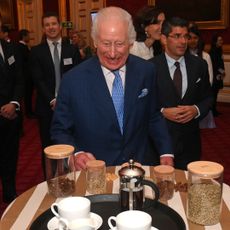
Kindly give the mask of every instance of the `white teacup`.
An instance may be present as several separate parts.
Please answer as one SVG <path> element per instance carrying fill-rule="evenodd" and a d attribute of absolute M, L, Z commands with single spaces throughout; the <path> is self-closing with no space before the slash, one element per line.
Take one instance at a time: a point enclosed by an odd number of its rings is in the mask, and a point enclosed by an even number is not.
<path fill-rule="evenodd" d="M 129 211 L 125 211 L 117 215 L 116 217 L 114 216 L 109 217 L 108 222 L 109 227 L 113 230 L 151 230 L 152 218 L 148 213 L 142 211 L 136 210 L 127 210 Z M 111 223 L 114 221 L 116 222 L 116 226 L 115 226 Z"/>
<path fill-rule="evenodd" d="M 66 230 L 64 229 L 73 230 L 95 230 L 96 228 L 96 224 L 95 224 L 93 219 L 91 218 L 82 218 L 71 221 L 69 221 L 63 218 L 60 218 L 59 221 L 59 230 Z"/>
<path fill-rule="evenodd" d="M 89 218 L 90 214 L 90 204 L 91 204 L 90 200 L 84 197 L 68 197 L 63 199 L 58 203 L 53 203 L 51 206 L 51 210 L 56 217 L 59 218 L 63 218 L 67 220 L 68 221 L 72 221 L 81 218 Z M 55 209 L 56 206 L 58 210 L 58 213 Z"/>

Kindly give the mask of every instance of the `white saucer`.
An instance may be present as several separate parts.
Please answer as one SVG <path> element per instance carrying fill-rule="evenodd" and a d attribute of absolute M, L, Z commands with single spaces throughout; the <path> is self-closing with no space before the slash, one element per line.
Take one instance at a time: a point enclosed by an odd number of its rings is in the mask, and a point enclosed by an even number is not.
<path fill-rule="evenodd" d="M 150 230 L 158 230 L 158 229 L 152 226 Z M 115 230 L 117 230 L 116 226 L 114 229 Z M 109 230 L 111 230 L 110 228 Z"/>
<path fill-rule="evenodd" d="M 92 218 L 96 224 L 96 229 L 100 228 L 103 222 L 102 218 L 98 214 L 90 212 L 90 218 Z M 51 219 L 50 220 L 47 225 L 47 228 L 50 230 L 54 230 L 58 229 L 58 225 L 59 221 L 57 217 L 56 216 Z"/>

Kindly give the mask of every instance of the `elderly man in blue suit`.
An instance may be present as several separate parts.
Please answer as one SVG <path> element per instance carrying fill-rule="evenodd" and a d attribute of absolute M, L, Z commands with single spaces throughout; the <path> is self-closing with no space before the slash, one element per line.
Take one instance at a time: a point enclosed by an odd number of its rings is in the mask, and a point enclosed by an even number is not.
<path fill-rule="evenodd" d="M 108 7 L 99 11 L 96 18 L 93 23 L 92 32 L 92 36 L 97 52 L 97 56 L 95 56 L 66 73 L 62 81 L 54 114 L 51 130 L 51 137 L 55 144 L 69 144 L 74 146 L 76 152 L 74 160 L 76 170 L 84 169 L 88 160 L 95 159 L 105 160 L 106 165 L 117 165 L 126 162 L 131 158 L 143 164 L 152 165 L 159 163 L 169 165 L 173 165 L 173 157 L 170 139 L 164 119 L 159 111 L 157 106 L 155 70 L 154 65 L 140 58 L 129 54 L 129 49 L 135 39 L 136 34 L 132 22 L 131 16 L 123 9 L 116 7 Z M 154 141 L 158 154 L 154 153 L 150 143 L 150 138 Z"/>

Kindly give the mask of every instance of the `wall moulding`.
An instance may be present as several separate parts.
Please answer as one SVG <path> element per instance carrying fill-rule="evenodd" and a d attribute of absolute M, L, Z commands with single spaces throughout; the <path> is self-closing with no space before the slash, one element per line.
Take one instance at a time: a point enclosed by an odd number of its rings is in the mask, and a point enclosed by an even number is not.
<path fill-rule="evenodd" d="M 166 13 L 167 17 L 178 16 L 185 18 L 190 21 L 195 21 L 201 29 L 224 29 L 228 27 L 229 23 L 229 0 L 212 0 L 210 3 L 210 0 L 195 0 L 191 1 L 177 0 L 156 0 L 152 1 L 148 1 L 153 5 L 155 5 L 161 9 Z"/>

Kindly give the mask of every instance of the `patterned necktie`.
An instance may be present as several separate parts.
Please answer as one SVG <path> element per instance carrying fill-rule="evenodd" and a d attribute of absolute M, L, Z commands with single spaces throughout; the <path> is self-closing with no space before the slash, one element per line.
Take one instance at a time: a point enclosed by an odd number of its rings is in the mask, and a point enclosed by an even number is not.
<path fill-rule="evenodd" d="M 174 64 L 176 67 L 173 77 L 173 81 L 179 96 L 182 97 L 182 74 L 180 68 L 180 64 L 179 62 L 175 62 Z"/>
<path fill-rule="evenodd" d="M 117 71 L 113 71 L 113 73 L 115 76 L 115 78 L 113 82 L 112 93 L 112 98 L 113 102 L 116 112 L 117 117 L 121 132 L 123 135 L 123 123 L 124 105 L 124 92 L 122 82 L 122 80 L 119 73 L 119 70 L 115 70 Z"/>
<path fill-rule="evenodd" d="M 60 68 L 60 61 L 59 57 L 58 48 L 57 49 L 58 42 L 53 42 L 54 48 L 54 54 L 53 52 L 54 59 L 55 75 L 55 95 L 56 97 L 59 89 L 61 79 Z"/>

